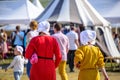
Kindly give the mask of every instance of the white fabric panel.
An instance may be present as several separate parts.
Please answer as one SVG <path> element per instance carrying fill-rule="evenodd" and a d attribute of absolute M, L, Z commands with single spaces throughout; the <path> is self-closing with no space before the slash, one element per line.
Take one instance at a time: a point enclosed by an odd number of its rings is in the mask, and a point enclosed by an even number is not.
<path fill-rule="evenodd" d="M 76 0 L 76 5 L 77 3 L 79 13 L 84 25 L 84 26 L 88 26 L 93 25 L 93 22 L 89 14 L 84 6 L 84 4 L 82 0 Z"/>
<path fill-rule="evenodd" d="M 110 52 L 111 56 L 116 57 L 120 57 L 120 53 L 119 53 L 115 44 L 111 33 L 112 33 L 106 26 L 105 28 L 106 40 L 106 41 L 108 44 L 108 48 Z"/>
<path fill-rule="evenodd" d="M 69 2 L 70 4 L 69 0 L 64 0 L 64 2 L 62 8 L 60 12 L 60 14 L 57 21 L 60 22 L 70 22 L 70 12 L 69 9 L 70 11 L 69 7 L 70 9 L 69 5 L 70 6 Z"/>
<path fill-rule="evenodd" d="M 41 13 L 42 13 L 44 9 L 42 7 L 41 9 L 35 6 L 33 6 L 33 4 L 29 1 L 28 0 L 26 5 L 27 5 L 26 9 L 27 7 L 28 11 L 27 10 L 28 14 L 29 18 L 30 16 L 30 20 L 33 19 L 37 18 L 40 14 Z M 33 11 L 33 9 L 34 9 L 34 10 Z"/>
<path fill-rule="evenodd" d="M 103 26 L 99 27 L 102 29 L 104 33 L 105 39 L 106 44 L 109 51 L 109 55 L 106 56 L 119 57 L 120 57 L 120 55 L 119 51 L 118 51 L 113 39 L 112 34 L 110 33 L 112 33 L 110 28 L 106 27 L 101 27 Z M 115 61 L 118 62 L 120 61 Z"/>
<path fill-rule="evenodd" d="M 38 20 L 38 22 L 46 20 L 49 18 L 55 9 L 59 1 L 60 0 L 55 0 L 53 4 L 52 2 L 52 6 L 49 6 L 51 7 L 47 10 L 49 11 L 45 11 L 47 12 L 41 17 L 42 18 Z"/>
<path fill-rule="evenodd" d="M 84 14 L 87 14 L 85 16 L 87 20 L 86 26 L 91 26 L 95 25 L 94 22 L 94 21 L 90 15 L 89 16 L 88 10 L 84 7 L 83 6 Z"/>
<path fill-rule="evenodd" d="M 25 6 L 27 5 L 23 4 L 26 2 L 24 1 L 19 2 L 21 1 L 0 1 L 0 20 L 4 20 L 11 19 L 11 18 L 13 19 L 17 19 L 21 18 L 19 19 L 23 18 L 23 19 L 28 17 L 26 13 L 26 9 L 27 10 Z M 16 5 L 17 4 L 19 5 Z M 24 9 L 24 7 L 25 7 L 25 8 Z M 24 13 L 25 13 L 25 14 L 24 15 Z M 15 14 L 16 14 L 16 15 L 15 16 Z M 18 15 L 19 15 L 19 16 L 18 17 Z"/>
<path fill-rule="evenodd" d="M 83 8 L 82 4 L 83 5 L 81 1 L 82 0 L 75 0 L 76 2 L 77 7 L 78 5 L 78 11 L 80 15 L 81 20 L 83 21 L 83 25 L 86 26 L 87 26 L 87 22 L 88 22 L 85 14 L 84 13 L 82 6 Z"/>
<path fill-rule="evenodd" d="M 41 15 L 39 14 L 43 11 L 42 10 L 35 6 L 28 0 L 11 0 L 7 1 L 0 1 L 0 24 L 9 24 L 13 23 L 11 24 L 18 23 L 24 23 L 22 24 L 30 23 L 28 22 L 32 19 L 34 19 L 39 15 Z"/>

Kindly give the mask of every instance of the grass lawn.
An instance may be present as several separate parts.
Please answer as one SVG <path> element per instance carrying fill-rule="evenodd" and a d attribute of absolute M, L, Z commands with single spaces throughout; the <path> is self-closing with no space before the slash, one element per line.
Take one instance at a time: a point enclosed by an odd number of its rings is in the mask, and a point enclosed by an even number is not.
<path fill-rule="evenodd" d="M 9 69 L 6 73 L 4 70 L 0 70 L 0 80 L 14 80 L 13 75 L 12 69 Z M 75 72 L 70 73 L 68 70 L 68 69 L 67 67 L 67 72 L 69 79 L 70 80 L 77 80 L 79 70 L 75 69 Z M 108 72 L 108 74 L 111 80 L 119 80 L 120 78 L 120 72 Z M 25 70 L 21 80 L 29 80 L 26 74 L 26 70 Z M 57 72 L 57 80 L 61 80 L 59 75 L 57 70 L 56 74 Z M 101 75 L 101 80 L 104 80 L 104 78 L 102 74 Z"/>
<path fill-rule="evenodd" d="M 14 80 L 13 75 L 13 71 L 14 70 L 10 69 L 6 72 L 5 73 L 4 69 L 0 69 L 0 80 Z M 68 66 L 67 64 L 67 68 L 66 68 L 69 79 L 70 80 L 77 80 L 78 75 L 79 71 L 79 70 L 75 68 L 75 72 L 70 73 L 69 70 Z M 119 80 L 120 78 L 120 72 L 118 71 L 114 72 L 116 71 L 112 72 L 114 71 L 109 71 L 107 72 L 111 80 Z M 10 63 L 12 59 L 7 59 L 6 58 L 5 63 L 0 64 L 0 66 L 2 66 L 4 68 Z M 21 80 L 29 80 L 26 74 L 26 69 L 25 67 L 24 73 Z M 61 80 L 59 74 L 58 75 L 58 71 L 56 68 L 57 80 Z M 102 74 L 101 75 L 101 80 L 104 80 L 104 78 Z M 108 66 L 111 64 L 106 65 Z"/>

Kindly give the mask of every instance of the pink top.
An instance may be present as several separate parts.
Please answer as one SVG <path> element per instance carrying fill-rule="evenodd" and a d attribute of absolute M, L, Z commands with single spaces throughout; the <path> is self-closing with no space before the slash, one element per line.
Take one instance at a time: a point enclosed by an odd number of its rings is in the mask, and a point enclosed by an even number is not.
<path fill-rule="evenodd" d="M 69 40 L 66 35 L 65 36 L 62 32 L 58 32 L 54 34 L 51 36 L 55 37 L 60 47 L 60 48 L 62 55 L 62 60 L 67 61 L 67 53 L 69 49 Z"/>

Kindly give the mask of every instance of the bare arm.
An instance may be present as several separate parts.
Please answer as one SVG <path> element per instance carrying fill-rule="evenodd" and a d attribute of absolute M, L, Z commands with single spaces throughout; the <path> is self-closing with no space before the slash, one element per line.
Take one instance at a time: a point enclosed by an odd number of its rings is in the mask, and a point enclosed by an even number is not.
<path fill-rule="evenodd" d="M 8 40 L 7 39 L 7 35 L 4 31 L 3 36 L 1 36 L 4 41 Z"/>
<path fill-rule="evenodd" d="M 77 47 L 79 47 L 79 43 L 77 39 L 75 39 L 75 44 L 76 42 Z"/>
<path fill-rule="evenodd" d="M 105 80 L 110 80 L 105 69 L 106 68 L 101 68 L 101 70 L 105 78 Z"/>
<path fill-rule="evenodd" d="M 13 60 L 7 68 L 5 68 L 5 72 L 10 68 L 12 68 L 15 64 L 17 60 L 15 57 Z"/>

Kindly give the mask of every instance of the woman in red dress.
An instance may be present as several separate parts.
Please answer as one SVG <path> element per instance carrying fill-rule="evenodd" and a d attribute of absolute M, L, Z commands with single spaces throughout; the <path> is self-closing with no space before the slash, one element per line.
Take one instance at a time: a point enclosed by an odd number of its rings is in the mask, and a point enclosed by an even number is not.
<path fill-rule="evenodd" d="M 50 26 L 49 22 L 45 21 L 44 21 L 40 23 L 39 24 L 38 30 L 40 34 L 39 35 L 39 36 L 33 38 L 30 42 L 26 50 L 25 57 L 29 59 L 30 59 L 33 54 L 36 53 L 38 57 L 38 62 L 34 64 L 33 63 L 31 69 L 30 74 L 30 80 L 56 80 L 56 73 L 55 68 L 58 66 L 61 59 L 61 55 L 59 47 L 57 42 L 55 38 L 51 37 L 49 34 L 49 30 Z"/>

